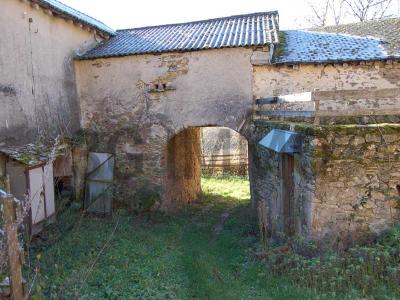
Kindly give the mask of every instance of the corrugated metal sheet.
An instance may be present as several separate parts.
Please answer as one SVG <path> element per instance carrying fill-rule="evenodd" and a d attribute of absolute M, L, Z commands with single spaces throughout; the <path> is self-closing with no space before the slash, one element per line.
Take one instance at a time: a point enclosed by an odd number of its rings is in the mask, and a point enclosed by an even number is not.
<path fill-rule="evenodd" d="M 214 49 L 232 47 L 261 46 L 278 43 L 279 41 L 279 18 L 277 12 L 264 12 L 254 14 L 234 16 L 208 20 L 186 23 L 157 26 L 123 30 L 119 30 L 116 35 L 109 40 L 100 44 L 80 57 L 82 59 L 90 59 L 117 56 L 123 56 L 135 54 L 155 53 L 179 51 L 190 51 L 208 49 Z"/>
<path fill-rule="evenodd" d="M 30 1 L 37 3 L 41 6 L 49 9 L 58 13 L 67 15 L 73 19 L 96 29 L 102 32 L 106 33 L 110 35 L 114 35 L 116 33 L 115 30 L 109 27 L 103 23 L 91 17 L 56 0 L 38 0 L 36 1 Z"/>

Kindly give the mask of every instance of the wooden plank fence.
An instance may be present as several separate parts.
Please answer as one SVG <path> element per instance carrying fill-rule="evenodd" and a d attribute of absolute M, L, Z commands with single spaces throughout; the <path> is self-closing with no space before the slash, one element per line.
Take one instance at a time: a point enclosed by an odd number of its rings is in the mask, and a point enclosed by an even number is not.
<path fill-rule="evenodd" d="M 248 167 L 248 159 L 247 155 L 236 153 L 231 154 L 209 155 L 201 155 L 201 162 L 202 162 L 201 166 L 203 171 L 207 174 L 216 174 L 220 173 L 225 174 L 246 175 Z"/>

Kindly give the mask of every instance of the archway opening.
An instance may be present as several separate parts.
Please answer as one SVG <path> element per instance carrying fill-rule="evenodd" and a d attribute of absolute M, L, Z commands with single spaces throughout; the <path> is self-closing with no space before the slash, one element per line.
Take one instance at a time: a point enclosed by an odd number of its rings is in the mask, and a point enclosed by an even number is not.
<path fill-rule="evenodd" d="M 169 140 L 166 152 L 166 173 L 164 185 L 165 189 L 163 199 L 164 210 L 172 210 L 200 200 L 205 193 L 229 197 L 233 200 L 236 196 L 239 200 L 250 200 L 248 145 L 247 139 L 239 133 L 231 129 L 224 127 L 219 127 L 207 126 L 205 127 L 192 127 L 184 129 L 175 135 Z"/>

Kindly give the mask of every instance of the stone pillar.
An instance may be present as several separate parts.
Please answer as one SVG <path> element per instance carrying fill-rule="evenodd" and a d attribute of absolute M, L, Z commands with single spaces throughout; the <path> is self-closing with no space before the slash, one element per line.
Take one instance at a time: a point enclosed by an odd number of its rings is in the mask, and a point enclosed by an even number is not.
<path fill-rule="evenodd" d="M 167 160 L 167 170 L 166 174 L 162 208 L 165 210 L 172 210 L 198 199 L 201 191 L 201 133 L 200 128 L 188 128 L 174 136 L 168 143 L 166 156 Z"/>
<path fill-rule="evenodd" d="M 85 188 L 85 181 L 87 166 L 88 152 L 87 145 L 81 145 L 73 147 L 72 152 L 73 176 L 73 186 L 74 190 L 75 200 L 79 201 L 83 201 L 84 194 Z"/>

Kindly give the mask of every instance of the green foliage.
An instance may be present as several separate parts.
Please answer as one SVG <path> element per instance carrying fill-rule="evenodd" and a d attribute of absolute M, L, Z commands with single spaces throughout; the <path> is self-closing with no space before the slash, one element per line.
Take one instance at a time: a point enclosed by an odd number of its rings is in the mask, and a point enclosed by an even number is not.
<path fill-rule="evenodd" d="M 383 235 L 374 245 L 355 247 L 341 253 L 333 252 L 318 255 L 318 249 L 314 244 L 297 241 L 288 246 L 272 248 L 263 255 L 268 268 L 277 276 L 282 275 L 302 286 L 335 296 L 339 294 L 350 294 L 354 297 L 373 299 L 398 299 L 400 295 L 400 225 Z"/>
<path fill-rule="evenodd" d="M 116 185 L 113 189 L 114 198 L 116 202 L 116 207 L 123 207 L 136 214 L 140 214 L 147 213 L 155 209 L 156 205 L 155 204 L 160 201 L 160 187 L 149 182 L 144 180 L 136 185 L 137 189 L 136 191 L 129 188 L 125 185 Z"/>
<path fill-rule="evenodd" d="M 133 203 L 131 205 L 135 212 L 140 213 L 147 212 L 151 210 L 155 204 L 156 202 L 160 200 L 160 192 L 159 187 L 151 184 L 147 182 L 140 188 L 138 190 L 135 194 Z"/>
<path fill-rule="evenodd" d="M 273 248 L 263 253 L 259 242 L 257 216 L 251 207 L 248 181 L 242 177 L 203 178 L 202 185 L 203 195 L 199 201 L 173 216 L 154 214 L 148 216 L 134 215 L 124 210 L 117 210 L 111 218 L 103 219 L 81 216 L 79 206 L 72 204 L 58 217 L 58 223 L 33 243 L 30 249 L 29 264 L 32 268 L 24 272 L 29 285 L 34 281 L 34 292 L 36 299 L 295 299 L 399 299 L 398 281 L 400 229 L 395 229 L 383 237 L 374 246 L 354 248 L 345 253 L 318 255 L 318 247 L 305 241 L 298 241 L 289 247 Z M 142 197 L 146 196 L 147 191 L 143 191 Z"/>
<path fill-rule="evenodd" d="M 82 129 L 80 129 L 72 136 L 71 140 L 71 144 L 77 146 L 79 146 L 86 145 L 87 141 L 88 132 L 86 130 Z"/>

